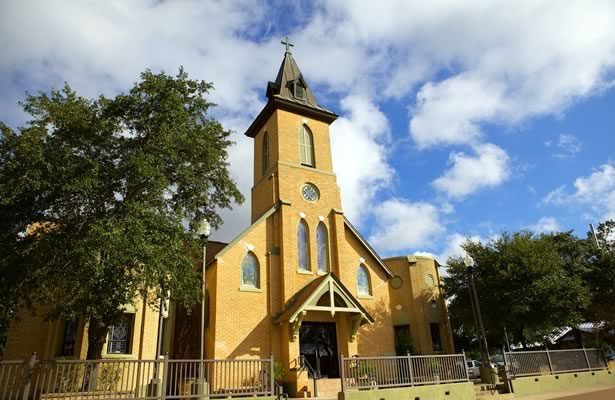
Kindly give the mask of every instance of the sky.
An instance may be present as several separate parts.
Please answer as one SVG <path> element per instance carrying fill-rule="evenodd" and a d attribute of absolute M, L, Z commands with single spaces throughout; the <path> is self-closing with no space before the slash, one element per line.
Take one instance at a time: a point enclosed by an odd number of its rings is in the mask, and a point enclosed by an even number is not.
<path fill-rule="evenodd" d="M 28 119 L 17 104 L 27 92 L 36 93 L 69 84 L 82 96 L 114 95 L 128 90 L 146 68 L 174 73 L 183 65 L 190 77 L 214 83 L 211 99 L 218 104 L 212 115 L 233 131 L 229 160 L 232 174 L 248 201 L 222 213 L 225 224 L 211 238 L 227 242 L 249 225 L 251 174 L 242 173 L 252 162 L 252 140 L 242 134 L 265 104 L 266 82 L 274 80 L 285 51 L 280 39 L 290 36 L 293 55 L 320 104 L 341 116 L 331 126 L 332 151 L 345 214 L 383 257 L 414 253 L 435 255 L 442 264 L 450 255 L 463 255 L 460 245 L 466 240 L 488 240 L 502 233 L 528 229 L 541 233 L 572 230 L 577 236 L 585 236 L 589 224 L 615 217 L 615 2 L 610 0 L 560 1 L 359 0 L 349 1 L 270 1 L 254 0 L 190 1 L 0 0 L 0 120 L 16 129 Z"/>

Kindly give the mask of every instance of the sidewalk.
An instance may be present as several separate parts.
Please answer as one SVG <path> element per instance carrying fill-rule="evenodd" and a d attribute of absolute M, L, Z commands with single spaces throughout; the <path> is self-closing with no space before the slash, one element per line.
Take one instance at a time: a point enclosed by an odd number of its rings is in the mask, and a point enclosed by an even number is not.
<path fill-rule="evenodd" d="M 575 390 L 570 390 L 559 392 L 555 392 L 518 398 L 524 400 L 549 400 L 553 399 L 566 400 L 608 400 L 615 399 L 615 385 L 611 384 L 606 385 L 596 385 L 589 387 L 580 388 Z"/>

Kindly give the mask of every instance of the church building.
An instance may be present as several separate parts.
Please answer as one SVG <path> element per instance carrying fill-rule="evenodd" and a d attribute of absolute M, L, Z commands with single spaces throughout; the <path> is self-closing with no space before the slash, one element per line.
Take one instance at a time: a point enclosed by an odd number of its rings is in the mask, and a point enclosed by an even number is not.
<path fill-rule="evenodd" d="M 413 353 L 428 354 L 454 352 L 451 330 L 441 289 L 437 261 L 431 257 L 407 255 L 383 260 L 345 216 L 332 160 L 329 128 L 338 116 L 320 105 L 292 56 L 288 45 L 276 79 L 266 86 L 267 103 L 244 134 L 254 143 L 253 186 L 251 190 L 251 225 L 228 244 L 210 241 L 207 246 L 206 277 L 205 357 L 211 359 L 268 358 L 271 353 L 283 369 L 283 381 L 297 393 L 308 390 L 300 364 L 302 357 L 327 378 L 339 378 L 339 354 L 369 356 Z M 61 356 L 84 358 L 87 326 L 62 321 L 48 322 L 25 316 L 11 325 L 4 359 L 27 357 L 35 349 L 41 357 L 51 358 Z M 126 324 L 110 329 L 104 355 L 110 357 L 155 358 L 158 330 L 158 311 L 149 309 L 143 301 L 142 308 L 127 310 Z M 189 315 L 172 305 L 161 331 L 164 350 L 172 358 L 197 358 L 199 345 L 200 305 Z"/>

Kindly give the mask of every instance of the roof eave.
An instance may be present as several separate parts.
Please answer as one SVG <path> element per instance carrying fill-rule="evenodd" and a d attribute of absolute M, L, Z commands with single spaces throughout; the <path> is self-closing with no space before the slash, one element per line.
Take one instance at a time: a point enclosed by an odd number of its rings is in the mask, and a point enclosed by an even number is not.
<path fill-rule="evenodd" d="M 308 105 L 301 104 L 291 101 L 282 99 L 278 97 L 270 97 L 268 102 L 245 132 L 245 135 L 249 137 L 254 138 L 269 117 L 276 109 L 280 109 L 293 112 L 330 124 L 338 118 L 338 115 L 332 112 L 316 109 Z"/>
<path fill-rule="evenodd" d="M 372 255 L 376 261 L 382 268 L 385 272 L 389 278 L 393 278 L 395 275 L 386 265 L 384 262 L 367 241 L 353 225 L 352 225 L 345 215 L 344 220 L 345 223 L 368 251 Z"/>

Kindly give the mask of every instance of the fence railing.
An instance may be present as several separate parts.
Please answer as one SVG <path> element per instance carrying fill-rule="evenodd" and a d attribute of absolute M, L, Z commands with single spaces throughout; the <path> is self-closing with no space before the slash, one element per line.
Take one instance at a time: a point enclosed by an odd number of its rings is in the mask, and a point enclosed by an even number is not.
<path fill-rule="evenodd" d="M 273 357 L 267 359 L 197 360 L 80 360 L 37 360 L 34 355 L 29 361 L 0 361 L 0 400 L 16 400 L 29 399 L 62 400 L 85 399 L 89 400 L 108 399 L 199 399 L 205 396 L 212 397 L 252 396 L 265 395 L 272 396 L 274 392 L 273 369 Z"/>
<path fill-rule="evenodd" d="M 365 357 L 353 357 L 347 358 L 342 355 L 340 357 L 340 369 L 342 381 L 342 390 L 357 389 L 368 389 L 398 387 L 431 384 L 460 382 L 469 381 L 464 354 L 452 354 L 450 355 L 415 356 Z"/>
<path fill-rule="evenodd" d="M 608 365 L 603 350 L 593 348 L 591 349 L 551 350 L 537 351 L 526 351 L 504 352 L 505 362 L 509 367 L 510 374 L 513 376 L 525 376 L 587 371 L 607 369 Z"/>

